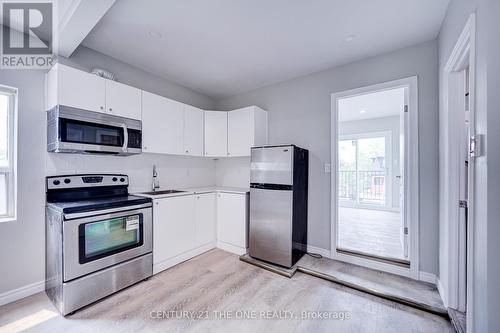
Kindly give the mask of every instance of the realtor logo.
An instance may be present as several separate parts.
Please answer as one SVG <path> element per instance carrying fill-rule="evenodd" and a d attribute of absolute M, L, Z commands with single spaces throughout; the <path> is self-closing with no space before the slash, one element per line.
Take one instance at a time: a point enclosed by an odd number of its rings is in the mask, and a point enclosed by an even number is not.
<path fill-rule="evenodd" d="M 3 20 L 2 33 L 2 57 L 0 67 L 4 68 L 21 69 L 44 69 L 52 67 L 54 59 L 53 54 L 53 29 L 54 25 L 53 14 L 53 4 L 49 2 L 2 2 L 2 16 Z"/>

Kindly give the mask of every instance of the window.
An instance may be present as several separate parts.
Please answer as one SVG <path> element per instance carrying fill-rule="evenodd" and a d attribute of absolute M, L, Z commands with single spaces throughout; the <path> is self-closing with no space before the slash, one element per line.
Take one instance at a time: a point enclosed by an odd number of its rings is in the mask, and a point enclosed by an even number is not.
<path fill-rule="evenodd" d="M 11 220 L 16 217 L 16 142 L 17 113 L 16 110 L 17 94 L 17 90 L 12 88 L 6 87 L 0 85 L 0 221 Z"/>

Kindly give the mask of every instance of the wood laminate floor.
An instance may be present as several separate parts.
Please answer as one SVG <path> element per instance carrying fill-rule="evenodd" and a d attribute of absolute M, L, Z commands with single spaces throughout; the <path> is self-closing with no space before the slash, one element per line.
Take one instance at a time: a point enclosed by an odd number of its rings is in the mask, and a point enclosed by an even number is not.
<path fill-rule="evenodd" d="M 400 241 L 400 213 L 389 211 L 343 207 L 339 207 L 338 226 L 338 247 L 345 249 L 383 257 L 399 259 L 405 259 L 402 245 Z"/>
<path fill-rule="evenodd" d="M 451 323 L 444 318 L 372 296 L 297 272 L 291 279 L 286 278 L 240 261 L 237 256 L 220 250 L 213 250 L 156 275 L 148 280 L 121 291 L 66 318 L 59 315 L 43 292 L 10 304 L 0 307 L 0 332 L 47 332 L 54 333 L 93 332 L 97 333 L 114 332 L 120 333 L 133 332 L 357 332 L 398 332 L 454 332 Z M 331 318 L 315 319 L 302 318 L 303 314 L 313 318 L 321 314 Z M 193 318 L 196 314 L 202 317 L 206 315 L 209 319 Z M 172 313 L 181 318 L 156 318 L 172 316 Z M 244 315 L 251 317 L 246 319 L 237 318 Z M 286 318 L 275 319 L 276 314 Z M 286 313 L 273 311 L 294 311 Z M 337 319 L 342 316 L 349 319 Z"/>

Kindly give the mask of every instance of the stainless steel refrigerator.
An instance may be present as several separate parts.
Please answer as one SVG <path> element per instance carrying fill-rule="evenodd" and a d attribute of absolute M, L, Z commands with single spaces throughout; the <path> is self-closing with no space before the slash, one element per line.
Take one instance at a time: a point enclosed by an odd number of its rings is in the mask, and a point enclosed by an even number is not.
<path fill-rule="evenodd" d="M 250 202 L 249 235 L 249 253 L 251 257 L 286 267 L 292 267 L 305 253 L 307 249 L 308 164 L 308 150 L 292 145 L 281 145 L 279 146 L 271 146 L 255 147 L 251 149 Z"/>

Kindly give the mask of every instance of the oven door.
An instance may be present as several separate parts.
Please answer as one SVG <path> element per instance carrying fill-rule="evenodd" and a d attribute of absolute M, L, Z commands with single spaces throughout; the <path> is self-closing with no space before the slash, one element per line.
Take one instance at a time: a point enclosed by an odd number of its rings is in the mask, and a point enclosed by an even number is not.
<path fill-rule="evenodd" d="M 119 212 L 101 215 L 78 218 L 73 220 L 65 220 L 63 224 L 63 273 L 65 282 L 139 256 L 152 251 L 152 207 L 123 211 L 128 208 L 120 208 Z"/>

